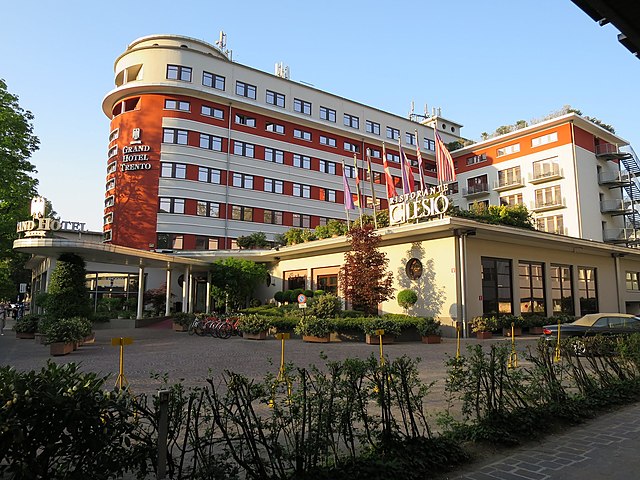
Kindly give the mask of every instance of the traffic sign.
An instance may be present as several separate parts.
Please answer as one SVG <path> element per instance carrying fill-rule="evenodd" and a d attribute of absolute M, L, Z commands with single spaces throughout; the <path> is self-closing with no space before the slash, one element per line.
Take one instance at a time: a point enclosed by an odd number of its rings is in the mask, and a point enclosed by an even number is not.
<path fill-rule="evenodd" d="M 299 304 L 303 304 L 306 303 L 307 297 L 303 294 L 299 294 L 297 298 L 297 300 Z"/>

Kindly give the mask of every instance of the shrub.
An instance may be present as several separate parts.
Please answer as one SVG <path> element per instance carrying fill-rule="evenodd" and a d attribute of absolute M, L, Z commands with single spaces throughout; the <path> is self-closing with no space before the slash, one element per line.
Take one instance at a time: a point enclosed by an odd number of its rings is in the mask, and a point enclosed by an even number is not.
<path fill-rule="evenodd" d="M 431 317 L 418 319 L 416 326 L 419 334 L 422 336 L 437 335 L 441 335 L 440 326 L 441 328 L 441 322 L 436 320 Z"/>
<path fill-rule="evenodd" d="M 497 328 L 506 329 L 510 330 L 513 322 L 515 328 L 525 326 L 525 320 L 522 316 L 508 315 L 502 315 L 497 318 Z"/>
<path fill-rule="evenodd" d="M 285 292 L 281 291 L 277 291 L 274 295 L 274 297 L 273 297 L 277 302 L 282 303 L 285 301 Z"/>
<path fill-rule="evenodd" d="M 284 293 L 284 301 L 288 303 L 292 303 L 296 301 L 296 295 L 293 290 L 286 290 Z"/>
<path fill-rule="evenodd" d="M 260 300 L 256 298 L 252 298 L 249 303 L 249 307 L 255 307 L 253 308 L 261 306 L 262 303 L 261 300 Z"/>
<path fill-rule="evenodd" d="M 327 222 L 327 226 L 330 236 L 340 236 L 345 235 L 347 231 L 347 227 L 345 223 L 334 219 Z"/>
<path fill-rule="evenodd" d="M 413 306 L 417 302 L 418 298 L 417 294 L 414 290 L 406 289 L 399 292 L 397 296 L 397 301 L 400 306 L 406 310 Z"/>
<path fill-rule="evenodd" d="M 310 313 L 320 318 L 332 318 L 336 316 L 340 313 L 342 307 L 341 300 L 333 294 L 326 294 L 316 298 L 310 310 Z"/>
<path fill-rule="evenodd" d="M 273 328 L 275 328 L 277 332 L 292 332 L 298 323 L 298 319 L 294 318 L 281 316 L 282 317 L 275 317 L 271 320 L 271 324 Z"/>
<path fill-rule="evenodd" d="M 92 321 L 98 323 L 103 323 L 110 322 L 108 321 L 114 316 L 107 312 L 94 312 L 91 316 Z"/>
<path fill-rule="evenodd" d="M 39 318 L 37 315 L 32 315 L 28 314 L 17 320 L 13 328 L 15 332 L 20 333 L 34 333 L 37 331 Z"/>
<path fill-rule="evenodd" d="M 324 295 L 324 290 L 319 289 L 314 292 L 314 297 L 318 297 Z"/>
<path fill-rule="evenodd" d="M 45 308 L 49 316 L 56 319 L 69 318 L 75 316 L 88 316 L 91 310 L 89 302 L 89 297 L 86 285 L 86 272 L 85 263 L 83 259 L 77 255 L 68 253 L 60 254 L 55 268 L 51 276 L 51 280 Z"/>
<path fill-rule="evenodd" d="M 238 329 L 244 333 L 253 334 L 257 334 L 268 330 L 271 328 L 273 319 L 270 317 L 262 315 L 252 314 L 240 317 L 238 324 Z"/>
<path fill-rule="evenodd" d="M 178 312 L 172 315 L 173 322 L 184 327 L 189 327 L 193 322 L 196 316 L 192 313 Z"/>
<path fill-rule="evenodd" d="M 306 297 L 309 298 L 313 298 L 314 296 L 314 292 L 311 290 L 304 290 L 303 292 Z"/>
<path fill-rule="evenodd" d="M 492 317 L 477 316 L 472 319 L 471 324 L 471 328 L 472 332 L 489 332 L 495 330 L 497 327 L 498 323 L 496 318 L 492 316 Z"/>
<path fill-rule="evenodd" d="M 363 331 L 367 334 L 372 335 L 377 330 L 381 329 L 385 331 L 385 334 L 395 335 L 399 335 L 401 332 L 401 328 L 399 322 L 389 319 L 384 319 L 379 317 L 375 317 L 367 320 L 362 324 Z"/>
<path fill-rule="evenodd" d="M 302 229 L 298 228 L 292 228 L 283 234 L 287 245 L 294 245 L 303 242 L 302 233 Z"/>
<path fill-rule="evenodd" d="M 315 228 L 314 233 L 317 239 L 324 239 L 328 238 L 332 235 L 331 234 L 327 225 L 319 225 Z"/>
<path fill-rule="evenodd" d="M 323 337 L 329 334 L 335 330 L 334 324 L 330 319 L 324 318 L 318 318 L 312 315 L 302 318 L 295 328 L 295 334 L 312 336 Z"/>
<path fill-rule="evenodd" d="M 67 319 L 62 319 L 51 322 L 51 323 L 46 330 L 46 340 L 48 344 L 61 342 L 62 343 L 69 343 L 76 342 L 84 338 L 82 327 L 78 321 L 77 323 L 77 318 L 71 318 Z"/>

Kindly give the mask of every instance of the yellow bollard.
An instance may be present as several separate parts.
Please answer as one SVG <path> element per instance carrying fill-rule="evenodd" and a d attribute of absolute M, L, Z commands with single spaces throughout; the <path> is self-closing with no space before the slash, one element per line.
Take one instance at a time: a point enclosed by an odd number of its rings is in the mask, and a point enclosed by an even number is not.
<path fill-rule="evenodd" d="M 122 390 L 124 385 L 128 388 L 129 384 L 124 374 L 124 346 L 129 345 L 133 343 L 133 339 L 129 337 L 121 337 L 117 338 L 112 338 L 111 341 L 112 346 L 120 346 L 119 365 L 119 373 L 115 383 L 114 388 L 119 388 L 117 389 Z"/>
<path fill-rule="evenodd" d="M 518 361 L 516 348 L 515 345 L 514 324 L 512 321 L 511 328 L 511 341 L 512 347 L 507 366 L 510 369 L 519 367 L 518 366 Z"/>
<path fill-rule="evenodd" d="M 456 359 L 459 359 L 460 357 L 460 352 L 461 332 L 461 328 L 458 322 L 457 324 L 456 322 L 457 345 L 456 350 Z"/>
<path fill-rule="evenodd" d="M 558 326 L 557 331 L 558 331 L 557 342 L 555 349 L 554 361 L 556 362 L 556 363 L 561 361 L 561 351 L 560 347 L 561 335 L 561 322 L 559 318 L 558 322 Z"/>
<path fill-rule="evenodd" d="M 378 330 L 374 331 L 374 334 L 379 336 L 379 340 L 380 358 L 380 364 L 381 366 L 385 364 L 384 356 L 383 351 L 383 336 L 385 332 L 382 328 Z"/>
<path fill-rule="evenodd" d="M 286 377 L 285 362 L 285 341 L 290 339 L 290 333 L 280 333 L 275 335 L 276 339 L 281 340 L 281 355 L 280 362 L 279 373 L 276 379 L 272 388 L 272 396 L 268 404 L 269 408 L 274 408 L 275 404 L 275 392 L 277 384 L 283 382 L 287 381 L 287 387 L 288 395 L 291 395 L 292 386 Z"/>

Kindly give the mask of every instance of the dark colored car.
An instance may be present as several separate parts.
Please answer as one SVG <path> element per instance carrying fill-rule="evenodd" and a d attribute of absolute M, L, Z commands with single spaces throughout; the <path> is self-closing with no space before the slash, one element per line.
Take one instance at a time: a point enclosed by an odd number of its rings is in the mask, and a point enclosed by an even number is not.
<path fill-rule="evenodd" d="M 562 340 L 569 337 L 577 337 L 573 345 L 576 353 L 581 354 L 585 352 L 585 344 L 577 338 L 582 337 L 600 335 L 621 335 L 635 333 L 640 333 L 640 318 L 634 315 L 617 313 L 599 313 L 595 314 L 588 314 L 570 323 L 561 324 L 560 329 L 560 336 Z M 558 338 L 558 324 L 543 326 L 543 335 L 549 340 L 554 340 Z"/>

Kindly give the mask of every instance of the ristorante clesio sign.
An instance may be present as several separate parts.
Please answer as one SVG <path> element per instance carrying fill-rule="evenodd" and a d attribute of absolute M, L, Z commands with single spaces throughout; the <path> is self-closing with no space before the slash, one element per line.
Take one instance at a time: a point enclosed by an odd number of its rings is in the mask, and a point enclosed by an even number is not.
<path fill-rule="evenodd" d="M 396 225 L 406 223 L 413 220 L 443 216 L 449 208 L 450 202 L 447 196 L 448 190 L 448 185 L 441 185 L 410 193 L 396 196 L 389 200 L 389 217 L 390 225 Z"/>

